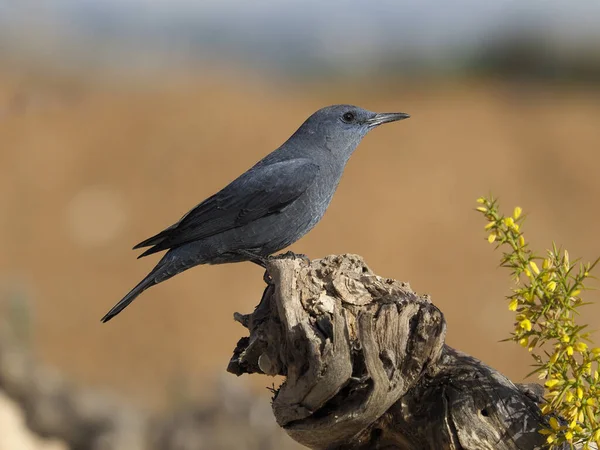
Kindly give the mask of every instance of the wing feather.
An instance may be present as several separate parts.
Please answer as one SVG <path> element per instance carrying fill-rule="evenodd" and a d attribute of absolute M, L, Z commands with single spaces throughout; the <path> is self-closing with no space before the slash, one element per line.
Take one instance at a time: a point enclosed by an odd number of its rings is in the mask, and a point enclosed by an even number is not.
<path fill-rule="evenodd" d="M 320 168 L 305 157 L 268 164 L 258 165 L 242 175 L 219 192 L 198 205 L 189 212 L 178 222 L 152 237 L 138 244 L 134 248 L 150 246 L 140 257 L 176 247 L 189 242 L 206 238 L 247 224 L 270 215 L 279 213 L 301 196 L 315 180 Z"/>

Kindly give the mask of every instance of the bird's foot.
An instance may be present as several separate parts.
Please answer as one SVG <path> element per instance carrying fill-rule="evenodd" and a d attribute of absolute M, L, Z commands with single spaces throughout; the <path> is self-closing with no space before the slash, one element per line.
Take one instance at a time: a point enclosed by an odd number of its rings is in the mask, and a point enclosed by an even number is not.
<path fill-rule="evenodd" d="M 301 259 L 310 264 L 310 259 L 304 254 L 298 254 L 291 251 L 287 251 L 287 252 L 276 255 L 270 255 L 265 258 L 260 258 L 265 264 L 263 267 L 266 269 L 263 277 L 264 282 L 268 285 L 272 285 L 273 281 L 271 277 L 268 272 L 266 265 L 269 260 L 288 259 Z"/>
<path fill-rule="evenodd" d="M 237 250 L 237 254 L 245 257 L 249 261 L 254 263 L 260 266 L 266 270 L 263 276 L 264 282 L 268 285 L 272 285 L 273 282 L 271 276 L 269 275 L 267 267 L 269 260 L 284 259 L 301 259 L 310 264 L 310 259 L 304 254 L 297 254 L 291 251 L 276 255 L 270 255 L 266 257 L 257 254 L 250 251 L 241 249 L 242 250 Z"/>
<path fill-rule="evenodd" d="M 247 250 L 238 250 L 237 253 L 247 258 L 251 262 L 256 264 L 262 267 L 265 271 L 263 275 L 263 281 L 269 286 L 273 284 L 273 281 L 271 277 L 268 272 L 267 265 L 270 257 L 264 257 Z"/>
<path fill-rule="evenodd" d="M 295 253 L 291 251 L 287 251 L 287 252 L 272 256 L 268 257 L 271 259 L 301 259 L 306 262 L 309 263 L 311 262 L 310 258 L 307 255 L 303 254 Z"/>
<path fill-rule="evenodd" d="M 258 255 L 250 251 L 241 249 L 243 250 L 238 250 L 236 253 L 246 258 L 251 262 L 256 264 L 266 269 L 268 260 L 268 257 L 266 258 L 260 255 Z"/>

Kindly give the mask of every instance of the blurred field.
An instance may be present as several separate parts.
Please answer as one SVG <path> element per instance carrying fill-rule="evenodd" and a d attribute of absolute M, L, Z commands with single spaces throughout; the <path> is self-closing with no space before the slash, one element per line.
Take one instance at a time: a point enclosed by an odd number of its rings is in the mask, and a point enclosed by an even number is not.
<path fill-rule="evenodd" d="M 155 84 L 118 86 L 86 80 L 3 74 L 0 80 L 0 288 L 4 299 L 20 295 L 33 303 L 34 346 L 41 359 L 84 384 L 111 388 L 139 403 L 159 408 L 169 402 L 175 391 L 191 397 L 209 395 L 214 378 L 223 373 L 243 329 L 232 321 L 234 311 L 250 312 L 263 292 L 262 270 L 251 264 L 195 268 L 147 292 L 115 320 L 103 326 L 98 319 L 154 265 L 152 257 L 137 261 L 131 246 L 176 221 L 181 215 L 282 143 L 312 111 L 331 103 L 353 103 L 377 111 L 410 112 L 411 120 L 378 129 L 366 138 L 351 161 L 334 200 L 322 223 L 292 248 L 315 258 L 334 253 L 360 253 L 377 273 L 409 282 L 416 291 L 429 293 L 448 319 L 448 343 L 489 363 L 518 381 L 529 371 L 530 355 L 510 343 L 498 343 L 510 333 L 512 320 L 503 298 L 509 287 L 508 273 L 497 268 L 499 257 L 483 239 L 483 221 L 473 210 L 476 197 L 493 191 L 507 209 L 519 204 L 530 215 L 525 229 L 540 252 L 554 240 L 585 260 L 599 256 L 597 197 L 600 192 L 600 89 L 574 85 L 505 84 L 473 79 L 445 83 L 398 79 L 310 85 L 247 77 L 233 70 L 199 76 L 171 76 Z M 600 305 L 589 306 L 585 319 L 598 328 Z M 263 393 L 272 380 L 256 377 L 251 382 Z"/>

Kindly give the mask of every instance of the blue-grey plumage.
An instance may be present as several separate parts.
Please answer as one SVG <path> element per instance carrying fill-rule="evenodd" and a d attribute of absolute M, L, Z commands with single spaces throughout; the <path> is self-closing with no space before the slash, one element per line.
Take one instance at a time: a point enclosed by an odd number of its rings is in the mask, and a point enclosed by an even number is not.
<path fill-rule="evenodd" d="M 310 116 L 286 142 L 220 191 L 195 207 L 172 226 L 135 246 L 134 248 L 150 247 L 140 257 L 167 250 L 167 252 L 151 272 L 102 318 L 106 322 L 123 310 L 144 290 L 192 267 L 203 264 L 220 264 L 263 259 L 300 239 L 320 221 L 330 203 L 348 160 L 364 136 L 378 125 L 408 118 L 406 113 L 374 113 L 352 105 L 335 105 L 321 109 Z"/>

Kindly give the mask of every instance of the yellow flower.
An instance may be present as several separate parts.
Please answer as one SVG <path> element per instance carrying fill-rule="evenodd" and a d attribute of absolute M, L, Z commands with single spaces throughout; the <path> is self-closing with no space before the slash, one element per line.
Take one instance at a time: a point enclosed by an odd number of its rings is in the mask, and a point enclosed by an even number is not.
<path fill-rule="evenodd" d="M 563 341 L 561 342 L 568 343 L 570 340 L 570 335 L 569 337 L 566 333 L 565 335 L 563 335 L 561 339 Z"/>
<path fill-rule="evenodd" d="M 549 420 L 549 424 L 552 429 L 554 430 L 558 430 L 560 427 L 560 426 L 556 418 L 555 417 L 551 417 Z"/>
<path fill-rule="evenodd" d="M 568 403 L 572 402 L 572 401 L 574 398 L 574 394 L 572 392 L 568 391 L 565 395 L 565 401 Z"/>
<path fill-rule="evenodd" d="M 487 212 L 487 208 L 483 207 L 477 207 L 477 209 L 476 207 L 477 211 L 483 212 Z"/>
<path fill-rule="evenodd" d="M 523 235 L 520 235 L 519 240 L 519 244 L 521 247 L 525 246 L 525 240 Z"/>
<path fill-rule="evenodd" d="M 571 442 L 573 438 L 573 433 L 571 431 L 567 431 L 565 434 L 565 439 L 569 442 Z"/>
<path fill-rule="evenodd" d="M 517 205 L 514 209 L 513 215 L 514 219 L 518 219 L 521 215 L 522 211 L 522 208 L 518 206 Z"/>
<path fill-rule="evenodd" d="M 544 269 L 548 269 L 550 266 L 550 261 L 547 257 L 546 259 L 544 259 L 542 266 Z"/>
<path fill-rule="evenodd" d="M 540 273 L 540 271 L 537 265 L 534 261 L 530 261 L 530 265 L 533 271 L 536 275 Z"/>
<path fill-rule="evenodd" d="M 521 338 L 519 341 L 519 345 L 521 345 L 523 347 L 527 347 L 528 345 L 528 338 Z"/>
<path fill-rule="evenodd" d="M 511 228 L 515 225 L 514 220 L 512 217 L 506 217 L 504 220 L 505 225 L 510 228 Z"/>
<path fill-rule="evenodd" d="M 549 273 L 545 273 L 542 277 L 542 281 L 544 282 L 548 282 L 551 278 Z"/>
<path fill-rule="evenodd" d="M 545 386 L 549 388 L 551 388 L 560 384 L 563 384 L 562 380 L 559 380 L 555 378 L 551 378 L 550 380 L 546 381 Z"/>
<path fill-rule="evenodd" d="M 600 347 L 595 347 L 597 348 L 592 348 L 591 352 L 595 355 L 595 356 L 600 355 Z"/>
<path fill-rule="evenodd" d="M 559 354 L 560 353 L 554 353 L 550 359 L 550 363 L 554 364 L 558 360 Z"/>
<path fill-rule="evenodd" d="M 566 349 L 566 353 L 570 356 L 572 356 L 574 351 L 572 346 L 568 346 Z"/>
<path fill-rule="evenodd" d="M 576 290 L 572 292 L 571 295 L 571 296 L 576 297 L 581 293 L 581 290 Z"/>
<path fill-rule="evenodd" d="M 516 311 L 516 310 L 518 306 L 518 299 L 514 298 L 509 304 L 508 309 L 511 311 Z"/>
<path fill-rule="evenodd" d="M 527 277 L 531 278 L 532 276 L 531 272 L 527 269 L 524 269 L 524 272 Z"/>
<path fill-rule="evenodd" d="M 578 352 L 582 353 L 586 351 L 588 347 L 584 342 L 578 342 L 575 344 L 575 348 Z"/>
<path fill-rule="evenodd" d="M 555 291 L 557 284 L 555 281 L 550 281 L 547 285 L 547 287 L 548 291 L 553 292 Z"/>
<path fill-rule="evenodd" d="M 485 225 L 484 229 L 487 230 L 491 228 L 495 225 L 495 222 L 491 222 L 486 225 Z"/>
<path fill-rule="evenodd" d="M 521 321 L 520 320 L 519 326 L 523 329 L 527 331 L 531 331 L 532 327 L 532 325 L 529 319 L 526 318 Z"/>
<path fill-rule="evenodd" d="M 577 396 L 580 400 L 584 397 L 583 396 L 584 393 L 582 388 L 578 386 L 576 390 L 577 392 Z"/>
<path fill-rule="evenodd" d="M 497 236 L 495 233 L 491 233 L 488 237 L 488 241 L 489 243 L 493 243 L 496 240 Z"/>
<path fill-rule="evenodd" d="M 478 204 L 479 203 L 482 204 L 486 202 L 486 199 L 483 197 L 481 197 L 476 200 Z"/>

